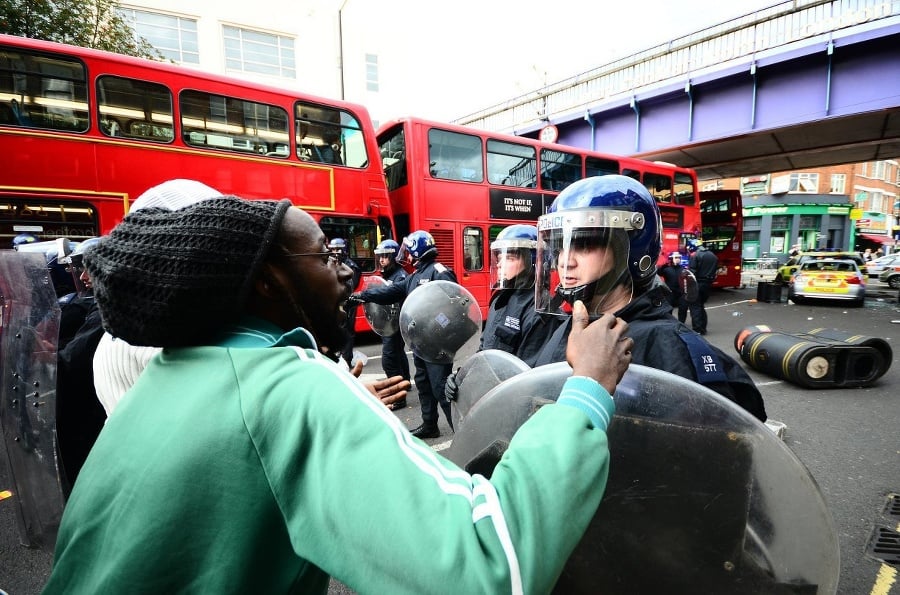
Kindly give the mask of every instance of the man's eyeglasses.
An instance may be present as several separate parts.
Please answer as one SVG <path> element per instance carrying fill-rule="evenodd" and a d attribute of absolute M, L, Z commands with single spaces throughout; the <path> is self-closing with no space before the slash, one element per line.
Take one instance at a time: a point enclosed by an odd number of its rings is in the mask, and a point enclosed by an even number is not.
<path fill-rule="evenodd" d="M 282 256 L 287 257 L 317 257 L 321 258 L 323 264 L 335 266 L 340 265 L 345 260 L 341 254 L 330 252 L 312 252 L 310 253 L 283 253 Z"/>

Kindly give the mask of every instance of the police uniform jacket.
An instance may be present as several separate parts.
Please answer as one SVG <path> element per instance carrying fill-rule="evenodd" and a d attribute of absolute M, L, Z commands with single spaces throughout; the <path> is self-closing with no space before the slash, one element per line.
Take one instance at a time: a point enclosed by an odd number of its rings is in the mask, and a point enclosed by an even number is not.
<path fill-rule="evenodd" d="M 717 277 L 718 259 L 714 253 L 704 248 L 700 248 L 690 258 L 690 268 L 699 282 L 713 282 Z"/>
<path fill-rule="evenodd" d="M 534 361 L 558 323 L 557 317 L 543 317 L 535 311 L 534 302 L 535 297 L 533 289 L 502 289 L 495 292 L 490 301 L 485 329 L 481 337 L 480 350 L 489 349 L 498 349 L 515 355 L 529 365 L 534 365 Z"/>
<path fill-rule="evenodd" d="M 752 380 L 738 363 L 671 315 L 671 307 L 666 300 L 667 290 L 660 281 L 654 279 L 654 283 L 648 291 L 635 299 L 616 314 L 629 324 L 628 334 L 634 341 L 632 363 L 655 368 L 696 381 L 734 402 L 762 421 L 767 418 L 762 397 Z M 565 354 L 571 323 L 571 316 L 555 332 L 537 358 L 535 366 L 565 361 Z"/>
<path fill-rule="evenodd" d="M 683 271 L 682 267 L 670 264 L 665 264 L 658 271 L 668 289 L 669 287 L 670 293 L 667 298 L 669 302 L 673 307 L 677 305 L 679 300 L 683 293 L 679 282 Z"/>
<path fill-rule="evenodd" d="M 454 273 L 442 264 L 436 261 L 434 257 L 426 257 L 418 261 L 413 272 L 403 280 L 385 286 L 372 288 L 360 292 L 359 297 L 361 301 L 387 305 L 403 301 L 407 295 L 420 285 L 435 280 L 445 280 L 457 283 L 457 279 Z"/>

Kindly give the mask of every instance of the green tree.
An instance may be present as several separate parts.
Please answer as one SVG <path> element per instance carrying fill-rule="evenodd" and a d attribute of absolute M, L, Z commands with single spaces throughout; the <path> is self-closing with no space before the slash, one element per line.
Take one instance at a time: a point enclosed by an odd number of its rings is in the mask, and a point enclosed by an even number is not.
<path fill-rule="evenodd" d="M 0 33 L 27 37 L 110 51 L 123 54 L 160 60 L 163 56 L 145 39 L 136 35 L 128 21 L 117 11 L 118 3 L 114 0 L 0 0 Z"/>

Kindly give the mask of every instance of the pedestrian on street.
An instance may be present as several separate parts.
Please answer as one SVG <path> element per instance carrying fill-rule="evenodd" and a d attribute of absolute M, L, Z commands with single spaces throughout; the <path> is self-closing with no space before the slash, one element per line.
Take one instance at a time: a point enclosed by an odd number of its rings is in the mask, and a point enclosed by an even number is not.
<path fill-rule="evenodd" d="M 324 234 L 310 215 L 284 201 L 250 201 L 225 196 L 176 211 L 149 208 L 129 215 L 86 256 L 105 330 L 133 345 L 162 347 L 114 411 L 88 457 L 62 516 L 52 573 L 43 593 L 249 593 L 326 593 L 330 575 L 358 593 L 416 594 L 448 589 L 460 593 L 549 593 L 595 514 L 608 477 L 609 457 L 606 429 L 615 407 L 611 396 L 629 365 L 633 341 L 624 336 L 628 325 L 608 314 L 591 324 L 583 303 L 576 302 L 567 353 L 573 371 L 556 402 L 541 407 L 517 432 L 491 479 L 469 474 L 411 436 L 399 421 L 345 369 L 322 355 L 317 346 L 338 340 L 352 272 L 328 251 Z"/>

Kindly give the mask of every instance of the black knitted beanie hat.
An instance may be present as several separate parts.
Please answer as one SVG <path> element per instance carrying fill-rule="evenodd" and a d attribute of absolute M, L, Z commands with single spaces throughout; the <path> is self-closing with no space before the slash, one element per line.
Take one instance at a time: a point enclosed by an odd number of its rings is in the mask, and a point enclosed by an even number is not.
<path fill-rule="evenodd" d="M 225 325 L 237 319 L 242 313 L 256 276 L 280 229 L 290 201 L 245 200 L 235 197 L 223 197 L 198 203 L 176 211 L 149 208 L 131 213 L 93 248 L 86 253 L 84 259 L 105 330 L 133 345 L 164 347 L 200 345 Z"/>

